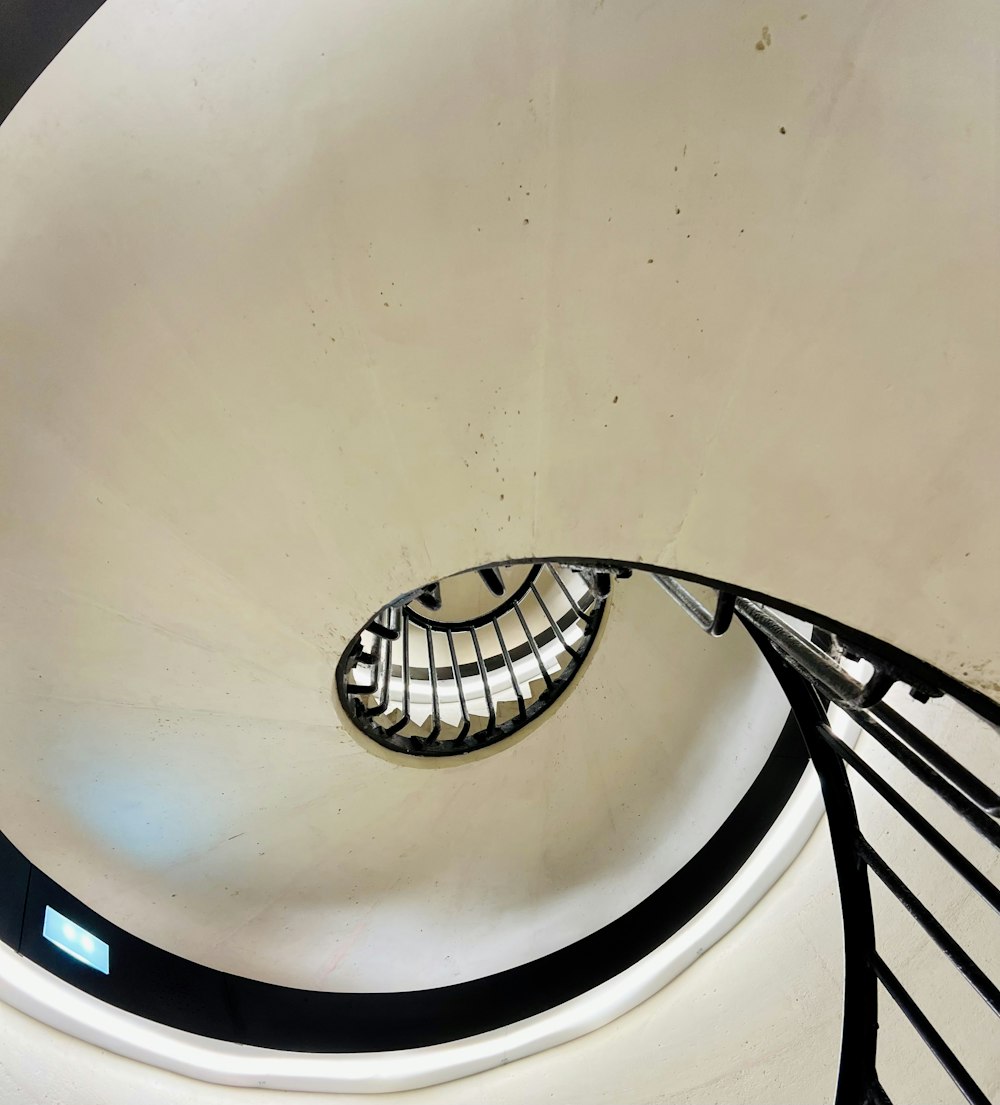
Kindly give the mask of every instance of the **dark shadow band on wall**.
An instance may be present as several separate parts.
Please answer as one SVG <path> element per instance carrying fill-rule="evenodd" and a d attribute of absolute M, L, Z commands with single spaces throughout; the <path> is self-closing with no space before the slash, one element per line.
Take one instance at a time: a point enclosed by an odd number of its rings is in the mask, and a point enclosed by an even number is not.
<path fill-rule="evenodd" d="M 23 95 L 71 38 L 103 4 L 104 0 L 0 0 L 0 124 L 6 118 Z"/>
<path fill-rule="evenodd" d="M 515 1023 L 565 1002 L 617 976 L 663 943 L 716 897 L 748 859 L 786 805 L 807 764 L 805 748 L 798 725 L 789 717 L 764 767 L 729 817 L 696 856 L 641 903 L 602 929 L 558 951 L 503 972 L 446 987 L 388 993 L 343 993 L 305 990 L 248 979 L 201 965 L 147 943 L 105 919 L 48 877 L 0 834 L 0 939 L 54 975 L 104 1002 L 159 1023 L 214 1039 L 286 1051 L 316 1053 L 373 1052 L 413 1048 L 465 1038 Z M 110 972 L 106 975 L 72 958 L 44 937 L 43 926 L 47 905 L 109 946 Z"/>

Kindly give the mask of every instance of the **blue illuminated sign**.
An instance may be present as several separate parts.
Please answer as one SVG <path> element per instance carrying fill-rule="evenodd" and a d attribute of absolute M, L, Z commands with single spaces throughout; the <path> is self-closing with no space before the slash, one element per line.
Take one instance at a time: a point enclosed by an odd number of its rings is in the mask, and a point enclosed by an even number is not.
<path fill-rule="evenodd" d="M 49 906 L 46 905 L 43 928 L 43 936 L 61 950 L 75 959 L 105 974 L 109 974 L 109 946 Z"/>

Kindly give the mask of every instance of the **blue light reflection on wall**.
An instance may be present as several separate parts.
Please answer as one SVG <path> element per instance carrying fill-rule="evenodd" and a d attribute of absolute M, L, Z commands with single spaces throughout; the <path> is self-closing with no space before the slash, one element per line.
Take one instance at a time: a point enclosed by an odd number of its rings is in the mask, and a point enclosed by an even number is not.
<path fill-rule="evenodd" d="M 51 907 L 46 905 L 43 927 L 43 936 L 61 950 L 75 959 L 105 974 L 109 974 L 109 946 Z"/>

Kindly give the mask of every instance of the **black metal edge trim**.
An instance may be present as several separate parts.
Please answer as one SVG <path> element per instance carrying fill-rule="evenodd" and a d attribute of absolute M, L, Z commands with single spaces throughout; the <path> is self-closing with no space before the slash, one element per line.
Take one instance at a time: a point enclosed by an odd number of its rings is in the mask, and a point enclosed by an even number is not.
<path fill-rule="evenodd" d="M 5 0 L 0 6 L 0 125 L 8 116 L 25 93 L 71 39 L 103 4 L 103 0 Z"/>

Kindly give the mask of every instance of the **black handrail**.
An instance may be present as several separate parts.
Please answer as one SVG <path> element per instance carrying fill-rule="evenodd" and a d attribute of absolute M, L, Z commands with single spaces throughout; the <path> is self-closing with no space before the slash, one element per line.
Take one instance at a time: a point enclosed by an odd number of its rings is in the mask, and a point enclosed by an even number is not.
<path fill-rule="evenodd" d="M 832 699 L 891 756 L 1000 853 L 1000 803 L 996 791 L 881 699 L 896 681 L 910 683 L 912 697 L 921 703 L 949 692 L 923 675 L 916 679 L 898 660 L 889 664 L 858 641 L 837 633 L 846 658 L 868 660 L 874 673 L 863 686 L 839 666 L 833 658 L 758 603 L 735 596 L 733 610 L 772 667 L 787 696 L 823 789 L 841 898 L 845 948 L 844 1013 L 836 1104 L 841 1105 L 892 1105 L 877 1073 L 879 983 L 968 1101 L 976 1105 L 989 1105 L 989 1098 L 887 964 L 878 950 L 868 873 L 873 872 L 996 1015 L 1000 1015 L 1000 989 L 865 837 L 859 826 L 848 768 L 873 789 L 987 904 L 1000 913 L 1000 891 L 969 858 L 889 783 L 873 766 L 829 729 L 823 703 Z M 659 584 L 709 633 L 716 619 L 675 578 L 656 576 Z"/>
<path fill-rule="evenodd" d="M 426 627 L 440 628 L 444 623 L 453 630 L 483 628 L 491 623 L 494 618 L 499 618 L 523 600 L 540 572 L 542 564 L 534 564 L 525 578 L 514 592 L 513 592 L 499 605 L 478 616 L 459 621 L 443 623 L 411 609 L 410 616 L 415 625 Z M 483 578 L 481 569 L 475 572 L 482 579 Z"/>

